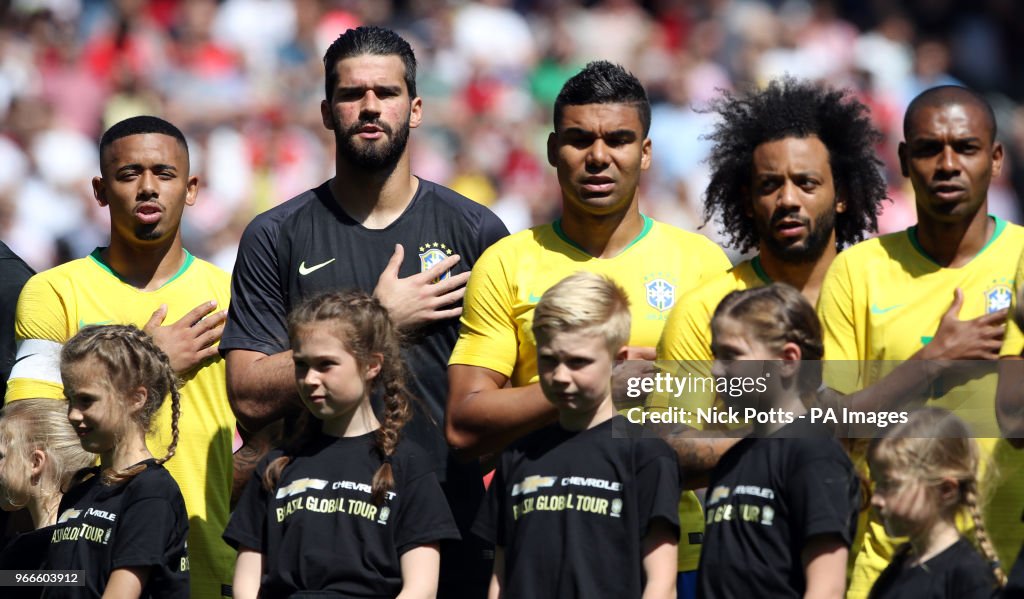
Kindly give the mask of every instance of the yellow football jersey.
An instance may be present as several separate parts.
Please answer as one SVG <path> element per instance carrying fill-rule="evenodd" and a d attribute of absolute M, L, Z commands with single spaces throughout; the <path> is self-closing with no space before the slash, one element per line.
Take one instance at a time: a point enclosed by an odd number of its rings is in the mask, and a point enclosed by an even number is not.
<path fill-rule="evenodd" d="M 19 298 L 15 325 L 19 360 L 11 374 L 5 401 L 33 398 L 64 399 L 59 370 L 59 347 L 85 325 L 130 324 L 142 327 L 162 304 L 169 306 L 164 324 L 172 324 L 203 302 L 216 299 L 219 309 L 227 309 L 230 295 L 230 275 L 186 252 L 186 260 L 179 272 L 159 289 L 147 293 L 124 282 L 101 260 L 98 248 L 92 255 L 37 274 L 28 281 Z M 174 457 L 165 464 L 182 491 L 190 521 L 188 544 L 193 597 L 220 597 L 223 585 L 231 585 L 236 554 L 221 538 L 229 517 L 229 504 L 233 473 L 232 450 L 235 422 L 226 393 L 224 361 L 219 357 L 185 379 L 181 388 L 180 440 Z M 146 443 L 155 457 L 164 456 L 171 439 L 171 412 L 169 399 L 158 411 Z"/>
<path fill-rule="evenodd" d="M 1009 307 L 1015 284 L 1016 258 L 1024 248 L 1024 228 L 995 218 L 995 230 L 989 242 L 965 267 L 944 269 L 928 257 L 917 242 L 915 228 L 865 241 L 839 254 L 826 276 L 817 309 L 824 328 L 825 359 L 844 362 L 826 367 L 825 373 L 828 385 L 847 393 L 878 381 L 931 340 L 944 313 L 950 308 L 956 287 L 962 290 L 965 298 L 959 316 L 963 321 Z M 983 455 L 994 463 L 1000 479 L 987 481 L 989 500 L 984 512 L 986 526 L 1003 563 L 1011 563 L 1024 539 L 1021 511 L 1024 500 L 1024 453 L 1013 451 L 1005 441 L 994 438 L 980 438 Z M 998 436 L 994 409 L 995 375 L 991 374 L 963 385 L 940 388 L 929 404 L 949 409 L 964 419 L 980 437 Z M 854 548 L 848 597 L 858 599 L 866 597 L 874 581 L 890 560 L 894 547 L 874 513 Z M 1015 348 L 1004 342 L 1004 351 L 1021 351 L 1019 339 Z"/>
<path fill-rule="evenodd" d="M 531 328 L 534 309 L 542 294 L 557 282 L 579 270 L 606 274 L 623 287 L 630 299 L 632 319 L 630 345 L 655 347 L 671 309 L 685 292 L 728 269 L 730 264 L 722 249 L 706 238 L 644 217 L 643 230 L 633 242 L 617 256 L 609 259 L 593 258 L 565 236 L 558 221 L 509 236 L 492 245 L 475 264 L 465 295 L 460 336 L 449 362 L 488 368 L 509 377 L 515 387 L 537 382 L 536 347 Z M 703 533 L 703 516 L 696 496 L 687 491 L 681 500 L 686 503 L 686 520 L 681 522 L 682 540 L 679 550 L 679 571 L 695 570 L 699 561 L 699 544 L 688 544 L 688 536 Z"/>
<path fill-rule="evenodd" d="M 1007 325 L 1006 335 L 1004 341 L 1000 354 L 1002 356 L 1017 356 L 1021 355 L 1021 347 L 1024 347 L 1024 336 L 1014 316 L 1019 298 L 1017 292 L 1024 283 L 1024 253 L 1022 253 L 1018 261 L 1015 273 L 1013 290 L 1015 290 L 1011 297 L 1011 310 Z"/>

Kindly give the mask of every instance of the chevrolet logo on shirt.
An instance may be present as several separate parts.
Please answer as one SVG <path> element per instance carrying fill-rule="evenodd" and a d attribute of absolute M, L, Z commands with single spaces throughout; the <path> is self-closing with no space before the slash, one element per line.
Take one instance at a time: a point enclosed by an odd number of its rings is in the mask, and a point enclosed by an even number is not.
<path fill-rule="evenodd" d="M 63 523 L 69 520 L 76 518 L 81 515 L 81 511 L 73 508 L 69 508 L 62 513 L 59 517 L 57 522 L 58 524 Z"/>
<path fill-rule="evenodd" d="M 300 494 L 311 488 L 318 490 L 324 489 L 327 485 L 328 481 L 319 479 L 303 478 L 294 481 L 286 486 L 279 488 L 276 494 L 276 499 L 280 499 Z"/>
<path fill-rule="evenodd" d="M 541 488 L 553 487 L 557 479 L 555 476 L 545 476 L 531 475 L 513 486 L 512 492 L 512 496 L 516 496 L 522 494 L 528 494 L 536 491 Z"/>

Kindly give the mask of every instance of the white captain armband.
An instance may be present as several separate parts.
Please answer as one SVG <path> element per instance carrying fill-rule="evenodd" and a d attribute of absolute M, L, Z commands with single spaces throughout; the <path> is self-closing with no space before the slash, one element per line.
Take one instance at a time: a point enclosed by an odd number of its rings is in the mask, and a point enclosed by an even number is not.
<path fill-rule="evenodd" d="M 16 357 L 9 379 L 30 379 L 44 381 L 62 385 L 59 364 L 62 344 L 51 340 L 35 339 L 24 339 L 18 343 Z"/>

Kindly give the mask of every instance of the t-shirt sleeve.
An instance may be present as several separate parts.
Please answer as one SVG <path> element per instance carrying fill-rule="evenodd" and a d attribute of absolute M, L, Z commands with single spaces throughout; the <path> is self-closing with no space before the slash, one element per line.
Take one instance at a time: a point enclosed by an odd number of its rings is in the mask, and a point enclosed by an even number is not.
<path fill-rule="evenodd" d="M 59 356 L 62 345 L 69 336 L 69 318 L 59 293 L 44 275 L 35 275 L 28 281 L 19 296 L 15 319 L 15 333 L 17 349 L 16 360 L 9 379 L 5 401 L 9 402 L 23 399 L 38 398 L 64 399 L 59 367 Z"/>
<path fill-rule="evenodd" d="M 112 542 L 111 563 L 113 569 L 129 567 L 154 566 L 165 564 L 168 558 L 167 553 L 171 546 L 173 539 L 183 537 L 180 528 L 187 534 L 188 522 L 184 517 L 184 509 L 176 510 L 168 499 L 161 497 L 145 497 L 128 503 L 123 513 L 119 515 L 118 525 Z"/>
<path fill-rule="evenodd" d="M 401 478 L 402 482 L 399 492 L 401 496 L 401 509 L 395 524 L 395 545 L 399 556 L 418 546 L 443 540 L 457 540 L 461 537 L 435 473 L 426 468 L 424 456 L 411 455 L 403 462 L 408 472 Z"/>
<path fill-rule="evenodd" d="M 244 349 L 271 355 L 287 350 L 289 346 L 286 325 L 287 308 L 278 268 L 277 246 L 278 240 L 278 224 L 258 217 L 246 229 L 242 236 L 232 276 L 231 297 L 227 323 L 219 347 L 222 354 L 232 349 Z"/>
<path fill-rule="evenodd" d="M 724 251 L 718 244 L 701 235 L 702 240 L 701 263 L 703 268 L 698 274 L 698 282 L 695 287 L 706 281 L 714 278 L 733 267 L 731 263 Z"/>
<path fill-rule="evenodd" d="M 1022 253 L 1016 269 L 1014 283 L 1014 292 L 1011 298 L 1011 306 L 1004 341 L 999 356 L 1020 356 L 1024 347 L 1024 335 L 1015 316 L 1018 313 L 1021 289 L 1024 285 L 1024 253 Z"/>
<path fill-rule="evenodd" d="M 675 532 L 675 536 L 679 537 L 679 525 L 678 506 L 681 490 L 677 458 L 671 448 L 661 439 L 637 439 L 636 476 L 639 523 L 641 536 L 646 535 L 653 521 L 660 518 L 670 525 Z"/>
<path fill-rule="evenodd" d="M 710 352 L 710 315 L 699 288 L 685 295 L 670 312 L 657 347 L 655 368 L 681 380 L 704 380 L 711 375 L 711 362 L 713 358 Z M 653 408 L 680 407 L 691 411 L 701 408 L 709 408 L 715 401 L 714 389 L 702 385 L 689 386 L 672 393 L 654 391 L 648 396 L 647 407 Z"/>
<path fill-rule="evenodd" d="M 501 258 L 503 244 L 498 244 L 486 250 L 473 267 L 466 289 L 459 337 L 448 364 L 462 364 L 487 368 L 510 377 L 517 361 L 518 344 L 515 323 L 512 313 L 512 303 L 513 291 L 510 287 L 511 276 Z"/>
<path fill-rule="evenodd" d="M 243 546 L 266 553 L 265 541 L 266 537 L 266 515 L 269 496 L 262 484 L 262 477 L 270 460 L 265 458 L 257 467 L 245 488 L 223 534 L 224 541 L 236 550 Z"/>
<path fill-rule="evenodd" d="M 832 534 L 840 536 L 846 545 L 850 546 L 854 537 L 860 502 L 859 485 L 850 462 L 841 448 L 829 442 L 830 455 L 821 456 L 821 439 L 807 439 L 806 451 L 794 458 L 794 465 L 789 474 L 786 486 L 786 497 L 789 513 L 793 515 L 793 538 L 806 540 L 815 535 Z M 812 452 L 817 453 L 817 457 L 807 456 Z"/>
<path fill-rule="evenodd" d="M 851 393 L 859 388 L 859 356 L 854 310 L 853 286 L 849 264 L 845 254 L 840 254 L 833 262 L 824 279 L 817 306 L 817 312 L 823 328 L 824 355 L 826 362 L 824 366 L 824 376 L 826 385 L 843 393 Z"/>
<path fill-rule="evenodd" d="M 509 231 L 503 222 L 492 212 L 488 209 L 484 208 L 480 231 L 479 242 L 480 244 L 479 249 L 481 253 L 499 240 L 509 235 Z"/>
<path fill-rule="evenodd" d="M 503 516 L 505 499 L 505 472 L 504 459 L 497 468 L 478 512 L 472 528 L 474 534 L 488 542 L 503 547 L 508 544 L 507 534 L 505 529 Z"/>

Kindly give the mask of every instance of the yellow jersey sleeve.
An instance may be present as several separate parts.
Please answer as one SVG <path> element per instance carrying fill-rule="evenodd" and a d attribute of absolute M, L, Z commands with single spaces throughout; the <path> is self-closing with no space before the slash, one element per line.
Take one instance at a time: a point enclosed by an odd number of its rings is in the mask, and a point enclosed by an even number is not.
<path fill-rule="evenodd" d="M 5 398 L 6 402 L 35 398 L 64 399 L 59 369 L 59 352 L 70 331 L 69 319 L 59 292 L 44 272 L 34 276 L 28 281 L 20 294 L 16 310 L 15 329 L 17 348 L 17 361 L 11 373 Z"/>
<path fill-rule="evenodd" d="M 1017 265 L 1012 287 L 1014 291 L 1012 297 L 1010 310 L 1008 318 L 1005 338 L 999 356 L 1019 356 L 1024 350 L 1024 335 L 1016 316 L 1018 312 L 1021 293 L 1024 286 L 1024 253 L 1022 253 Z"/>
<path fill-rule="evenodd" d="M 817 312 L 823 328 L 824 355 L 825 361 L 823 374 L 826 385 L 842 393 L 851 393 L 860 387 L 860 374 L 858 365 L 862 353 L 859 347 L 859 336 L 855 319 L 855 315 L 857 308 L 848 255 L 841 252 L 833 262 L 827 273 L 823 282 L 817 306 Z"/>
<path fill-rule="evenodd" d="M 501 249 L 512 236 L 494 244 L 484 252 L 473 267 L 464 298 L 459 337 L 448 364 L 462 364 L 487 368 L 510 378 L 518 358 L 517 324 L 512 316 L 513 312 L 512 304 L 515 292 L 510 283 L 515 279 L 513 273 L 506 272 L 506 266 L 500 259 L 503 253 Z"/>

